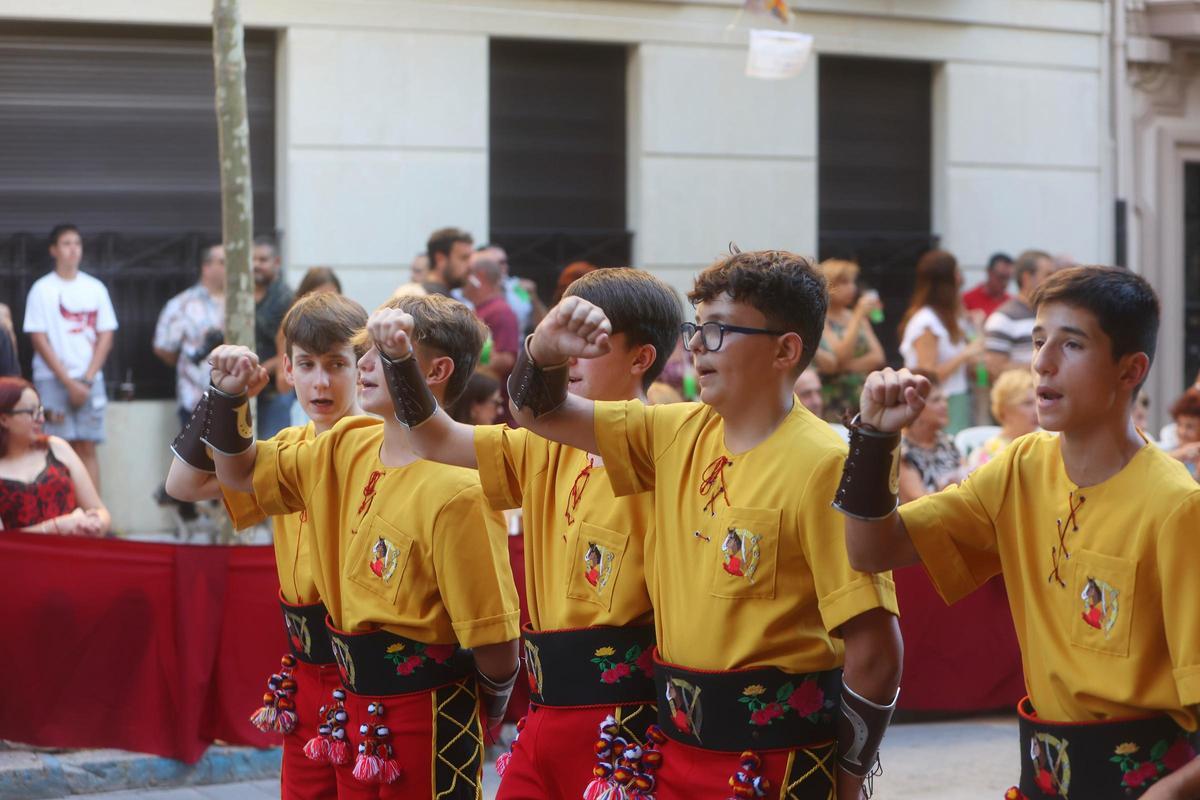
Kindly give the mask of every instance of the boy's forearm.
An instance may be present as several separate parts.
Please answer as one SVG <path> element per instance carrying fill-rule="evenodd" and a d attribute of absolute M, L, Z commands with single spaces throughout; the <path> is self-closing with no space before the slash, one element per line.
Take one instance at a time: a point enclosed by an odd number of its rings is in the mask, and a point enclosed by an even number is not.
<path fill-rule="evenodd" d="M 520 409 L 510 402 L 510 408 L 516 421 L 522 426 L 547 439 L 591 453 L 597 453 L 599 449 L 594 427 L 595 411 L 595 402 L 569 393 L 562 404 L 554 411 L 535 417 L 528 408 Z"/>
<path fill-rule="evenodd" d="M 96 345 L 94 349 L 90 363 L 85 373 L 84 378 L 89 381 L 93 379 L 96 374 L 100 372 L 105 362 L 113 347 L 114 335 L 112 331 L 106 331 L 98 334 Z"/>
<path fill-rule="evenodd" d="M 881 520 L 865 520 L 847 516 L 845 520 L 845 535 L 847 552 L 851 566 L 857 571 L 877 573 L 919 563 L 920 559 L 899 512 L 895 512 Z"/>
<path fill-rule="evenodd" d="M 221 496 L 219 481 L 214 474 L 195 469 L 184 463 L 177 457 L 172 459 L 165 485 L 166 491 L 169 496 L 181 502 L 192 502 L 216 499 Z"/>
<path fill-rule="evenodd" d="M 433 415 L 421 424 L 409 430 L 409 438 L 418 454 L 423 458 L 445 464 L 471 468 L 478 468 L 474 444 L 474 426 L 455 421 L 443 408 L 438 408 Z"/>
<path fill-rule="evenodd" d="M 247 450 L 239 454 L 231 456 L 214 451 L 213 458 L 216 469 L 216 476 L 221 485 L 237 491 L 253 493 L 253 478 L 257 456 L 257 443 L 253 442 Z"/>

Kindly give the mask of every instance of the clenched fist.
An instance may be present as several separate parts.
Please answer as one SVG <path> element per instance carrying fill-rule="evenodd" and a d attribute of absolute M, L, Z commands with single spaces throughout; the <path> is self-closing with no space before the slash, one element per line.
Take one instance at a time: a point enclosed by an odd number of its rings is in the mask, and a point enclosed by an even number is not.
<path fill-rule="evenodd" d="M 921 413 L 932 386 L 927 378 L 913 374 L 907 369 L 896 370 L 886 368 L 872 373 L 867 377 L 861 396 L 860 421 L 882 432 L 895 433 L 910 425 Z"/>
<path fill-rule="evenodd" d="M 384 356 L 393 361 L 402 360 L 410 356 L 413 352 L 412 343 L 415 321 L 413 315 L 396 308 L 382 308 L 373 312 L 368 319 L 367 330 L 371 339 Z"/>
<path fill-rule="evenodd" d="M 547 366 L 558 364 L 572 357 L 583 358 L 594 358 L 608 353 L 611 347 L 609 339 L 612 329 L 611 324 L 604 312 L 597 306 L 579 297 L 570 296 L 562 299 L 537 326 L 529 345 L 530 355 L 538 365 Z"/>
<path fill-rule="evenodd" d="M 213 386 L 226 394 L 235 395 L 243 393 L 257 394 L 269 380 L 269 374 L 259 363 L 257 355 L 247 347 L 234 345 L 221 345 L 210 353 L 209 359 L 212 369 L 210 380 Z"/>

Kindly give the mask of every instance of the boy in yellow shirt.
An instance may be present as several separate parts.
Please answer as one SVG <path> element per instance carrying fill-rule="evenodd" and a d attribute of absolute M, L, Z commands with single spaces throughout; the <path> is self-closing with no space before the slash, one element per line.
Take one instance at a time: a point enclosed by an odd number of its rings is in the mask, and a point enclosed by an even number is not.
<path fill-rule="evenodd" d="M 1039 420 L 1045 432 L 1025 435 L 959 485 L 896 509 L 896 467 L 900 430 L 922 411 L 929 382 L 904 370 L 875 372 L 867 379 L 836 504 L 847 514 L 846 537 L 851 563 L 862 570 L 884 570 L 921 562 L 945 600 L 952 604 L 997 574 L 1003 574 L 1021 648 L 1028 695 L 1020 704 L 1021 782 L 1005 795 L 1009 800 L 1077 797 L 1098 800 L 1134 797 L 1157 800 L 1200 797 L 1200 763 L 1195 757 L 1200 681 L 1200 587 L 1193 574 L 1200 559 L 1200 489 L 1184 467 L 1145 439 L 1131 422 L 1132 405 L 1153 361 L 1159 318 L 1158 298 L 1143 279 L 1120 268 L 1084 267 L 1060 271 L 1048 279 L 1035 294 L 1034 360 Z"/>
<path fill-rule="evenodd" d="M 409 382 L 399 381 L 398 392 L 424 411 L 408 420 L 412 442 L 422 457 L 478 469 L 484 490 L 494 509 L 523 508 L 527 591 L 531 623 L 523 632 L 532 703 L 510 755 L 501 756 L 502 778 L 497 799 L 580 797 L 591 780 L 594 789 L 614 784 L 614 757 L 600 758 L 600 774 L 593 773 L 598 761 L 594 748 L 600 727 L 631 746 L 639 746 L 656 713 L 651 657 L 655 633 L 643 569 L 643 546 L 654 525 L 650 494 L 614 497 L 599 456 L 500 425 L 477 427 L 458 423 L 438 407 L 418 374 Z M 600 358 L 574 361 L 567 375 L 570 391 L 593 400 L 645 399 L 645 391 L 661 371 L 675 346 L 681 321 L 678 297 L 666 284 L 645 272 L 625 268 L 594 271 L 572 283 L 566 294 L 589 300 L 606 311 L 613 325 L 612 349 Z M 399 364 L 412 356 L 407 344 L 387 356 Z M 404 333 L 411 336 L 412 318 L 397 320 Z M 629 770 L 627 784 L 639 778 Z"/>
<path fill-rule="evenodd" d="M 262 707 L 251 718 L 260 729 L 284 734 L 281 776 L 282 800 L 320 800 L 337 796 L 335 768 L 326 760 L 312 760 L 303 753 L 306 742 L 319 739 L 320 709 L 341 686 L 325 624 L 326 610 L 317 590 L 302 529 L 307 515 L 302 511 L 273 517 L 273 541 L 280 584 L 279 599 L 292 654 L 284 657 L 279 672 L 269 678 Z M 345 416 L 361 414 L 357 401 L 358 355 L 350 341 L 366 325 L 367 314 L 358 303 L 334 293 L 314 293 L 297 301 L 286 314 L 280 327 L 285 338 L 284 368 L 310 421 L 306 426 L 286 428 L 274 437 L 275 441 L 293 443 L 314 439 Z M 173 447 L 175 454 L 167 479 L 167 492 L 178 500 L 193 501 L 222 497 L 222 488 L 215 478 L 213 461 L 200 439 L 207 416 L 209 395 L 205 393 Z M 224 490 L 224 500 L 237 529 L 261 522 L 266 516 L 251 494 Z M 264 370 L 258 377 L 260 384 L 268 378 Z"/>
<path fill-rule="evenodd" d="M 897 695 L 901 659 L 894 590 L 891 578 L 853 572 L 841 547 L 841 521 L 828 505 L 846 449 L 830 428 L 796 402 L 792 388 L 819 344 L 827 303 L 825 282 L 808 261 L 789 252 L 740 252 L 705 269 L 688 297 L 696 307 L 697 322 L 682 325 L 685 345 L 695 359 L 702 402 L 647 407 L 639 401 L 598 402 L 565 393 L 570 359 L 602 357 L 610 348 L 611 325 L 601 308 L 578 297 L 567 297 L 545 318 L 520 354 L 509 387 L 519 420 L 543 436 L 602 456 L 616 495 L 652 493 L 656 526 L 646 545 L 646 574 L 658 632 L 655 674 L 659 705 L 658 799 L 734 796 L 857 800 L 865 775 L 875 767 L 877 750 Z"/>
<path fill-rule="evenodd" d="M 475 472 L 420 460 L 412 450 L 406 429 L 393 415 L 396 404 L 382 375 L 378 347 L 392 347 L 386 322 L 398 309 L 416 318 L 418 368 L 441 401 L 457 398 L 472 371 L 484 340 L 481 325 L 466 307 L 445 297 L 398 297 L 372 316 L 358 344 L 367 348 L 359 363 L 362 408 L 385 417 L 383 424 L 360 417 L 344 419 L 323 435 L 302 443 L 253 442 L 243 392 L 258 367 L 254 354 L 241 347 L 221 347 L 213 353 L 213 387 L 205 442 L 212 447 L 219 480 L 232 489 L 254 492 L 258 504 L 268 513 L 308 512 L 307 537 L 316 585 L 329 613 L 327 627 L 345 691 L 326 709 L 324 753 L 337 765 L 338 798 L 476 798 L 480 791 L 483 744 L 479 708 L 490 721 L 500 719 L 516 676 L 518 612 L 502 517 L 486 508 Z"/>

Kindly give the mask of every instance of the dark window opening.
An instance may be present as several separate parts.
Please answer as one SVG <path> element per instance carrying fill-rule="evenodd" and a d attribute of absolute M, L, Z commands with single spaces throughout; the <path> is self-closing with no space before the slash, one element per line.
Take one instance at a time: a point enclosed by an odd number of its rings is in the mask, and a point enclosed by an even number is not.
<path fill-rule="evenodd" d="M 897 326 L 911 297 L 917 258 L 938 243 L 931 229 L 931 64 L 921 62 L 832 56 L 819 58 L 819 223 L 818 258 L 846 258 L 859 263 L 861 283 L 879 291 L 885 307 L 885 321 L 875 328 L 891 363 L 899 363 Z"/>
<path fill-rule="evenodd" d="M 537 281 L 544 299 L 549 299 L 562 266 L 583 259 L 601 266 L 626 265 L 630 262 L 632 235 L 627 229 L 626 190 L 626 49 L 621 46 L 492 39 L 490 50 L 490 239 L 506 248 L 514 273 Z"/>

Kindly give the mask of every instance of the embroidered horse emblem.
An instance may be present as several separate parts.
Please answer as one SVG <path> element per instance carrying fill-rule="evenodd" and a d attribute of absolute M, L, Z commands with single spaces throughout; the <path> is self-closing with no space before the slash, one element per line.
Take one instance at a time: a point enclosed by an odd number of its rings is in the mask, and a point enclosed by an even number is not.
<path fill-rule="evenodd" d="M 351 687 L 355 682 L 356 670 L 351 655 L 347 646 L 343 641 L 336 637 L 330 637 L 331 647 L 340 675 L 344 684 Z"/>
<path fill-rule="evenodd" d="M 699 741 L 702 722 L 702 710 L 700 702 L 700 689 L 679 678 L 668 678 L 664 695 L 668 708 L 669 718 L 680 732 L 693 736 Z"/>
<path fill-rule="evenodd" d="M 1118 600 L 1119 591 L 1104 581 L 1088 576 L 1079 598 L 1083 601 L 1084 609 L 1081 616 L 1084 622 L 1095 629 L 1103 631 L 1107 639 L 1111 630 L 1117 619 L 1119 611 Z"/>
<path fill-rule="evenodd" d="M 582 568 L 585 578 L 590 585 L 596 589 L 597 594 L 602 594 L 610 578 L 615 555 L 609 548 L 594 542 L 588 542 L 588 546 L 583 558 Z"/>
<path fill-rule="evenodd" d="M 371 572 L 386 583 L 390 581 L 396 570 L 399 559 L 399 551 L 396 546 L 383 537 L 378 537 L 376 542 L 371 551 L 371 558 L 369 565 Z"/>
<path fill-rule="evenodd" d="M 721 548 L 723 556 L 723 568 L 728 574 L 738 577 L 743 577 L 752 584 L 760 559 L 760 546 L 761 536 L 754 534 L 748 530 L 729 528 Z"/>
<path fill-rule="evenodd" d="M 1036 733 L 1031 740 L 1029 755 L 1034 767 L 1035 781 L 1042 793 L 1049 796 L 1067 798 L 1071 777 L 1071 767 L 1068 752 L 1068 741 L 1046 733 Z"/>
<path fill-rule="evenodd" d="M 307 626 L 307 619 L 300 615 L 285 610 L 284 615 L 286 628 L 293 647 L 297 650 L 307 655 L 311 655 L 311 635 Z"/>
<path fill-rule="evenodd" d="M 536 694 L 541 694 L 543 685 L 544 678 L 539 649 L 532 643 L 526 640 L 524 644 L 526 667 L 531 693 Z"/>

